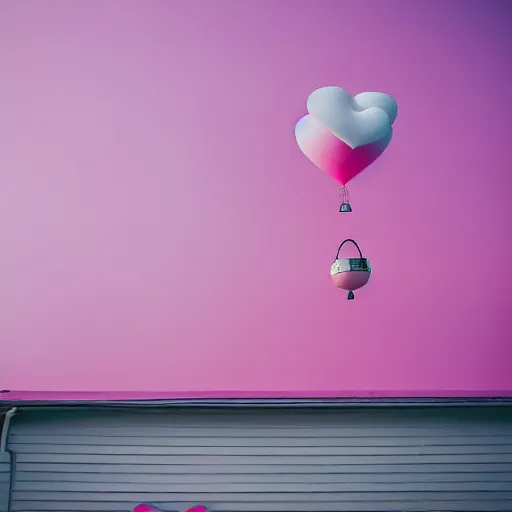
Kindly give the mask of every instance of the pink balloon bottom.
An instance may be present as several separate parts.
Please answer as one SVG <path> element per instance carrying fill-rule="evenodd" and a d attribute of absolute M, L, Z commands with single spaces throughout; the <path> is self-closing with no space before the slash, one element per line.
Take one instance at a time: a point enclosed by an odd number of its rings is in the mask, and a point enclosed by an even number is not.
<path fill-rule="evenodd" d="M 366 145 L 353 149 L 334 135 L 311 115 L 305 115 L 296 125 L 295 132 L 297 143 L 305 155 L 318 167 L 343 185 L 347 183 L 374 162 L 384 151 L 391 141 L 392 131 L 382 139 Z"/>
<path fill-rule="evenodd" d="M 159 509 L 145 504 L 139 504 L 134 508 L 133 512 L 163 512 Z M 198 505 L 196 506 L 191 508 L 184 512 L 208 512 L 207 508 L 202 505 Z"/>
<path fill-rule="evenodd" d="M 364 271 L 348 271 L 344 272 L 338 273 L 331 276 L 333 282 L 336 287 L 349 291 L 352 290 L 356 290 L 366 285 L 370 277 L 370 272 Z"/>

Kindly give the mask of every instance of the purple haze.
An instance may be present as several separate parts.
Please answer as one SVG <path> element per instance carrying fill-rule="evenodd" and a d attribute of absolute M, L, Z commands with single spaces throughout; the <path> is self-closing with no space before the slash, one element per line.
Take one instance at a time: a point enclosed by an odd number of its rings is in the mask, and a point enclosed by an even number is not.
<path fill-rule="evenodd" d="M 0 388 L 26 390 L 184 392 L 344 394 L 473 394 L 512 393 L 511 290 L 512 151 L 509 135 L 512 116 L 510 27 L 512 3 L 496 1 L 324 0 L 221 0 L 85 1 L 3 2 L 0 9 L 0 357 Z M 392 143 L 380 159 L 350 184 L 353 214 L 338 215 L 337 184 L 308 161 L 294 142 L 294 124 L 304 113 L 308 93 L 323 85 L 338 85 L 354 93 L 372 89 L 392 94 L 400 104 Z M 353 236 L 373 265 L 373 277 L 352 303 L 330 283 L 329 268 L 340 241 Z"/>

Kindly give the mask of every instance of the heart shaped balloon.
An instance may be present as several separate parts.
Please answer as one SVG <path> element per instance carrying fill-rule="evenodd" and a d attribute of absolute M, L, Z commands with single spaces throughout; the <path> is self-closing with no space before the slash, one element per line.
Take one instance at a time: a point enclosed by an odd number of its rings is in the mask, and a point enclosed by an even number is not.
<path fill-rule="evenodd" d="M 354 99 L 347 91 L 339 87 L 329 86 L 315 90 L 309 97 L 307 101 L 307 109 L 312 116 L 341 140 L 352 148 L 368 145 L 385 137 L 389 132 L 397 114 L 397 106 L 395 100 L 387 94 L 370 92 L 358 94 Z"/>
<path fill-rule="evenodd" d="M 377 159 L 383 152 L 389 144 L 392 138 L 392 131 L 391 126 L 382 138 L 368 144 L 359 146 L 354 149 L 340 139 L 311 115 L 307 115 L 297 122 L 295 129 L 295 134 L 298 145 L 304 154 L 319 168 L 338 181 L 344 186 Z"/>

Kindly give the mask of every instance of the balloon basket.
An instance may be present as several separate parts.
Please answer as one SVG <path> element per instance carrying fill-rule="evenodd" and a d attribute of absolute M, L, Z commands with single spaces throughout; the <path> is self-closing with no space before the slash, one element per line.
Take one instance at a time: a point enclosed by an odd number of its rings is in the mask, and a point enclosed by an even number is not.
<path fill-rule="evenodd" d="M 371 275 L 371 269 L 369 260 L 363 256 L 359 247 L 353 239 L 346 239 L 340 244 L 334 261 L 331 266 L 330 273 L 333 284 L 338 288 L 345 290 L 347 293 L 347 300 L 354 300 L 355 296 L 353 291 L 359 289 L 366 285 Z M 359 257 L 353 258 L 340 258 L 340 250 L 346 242 L 351 242 L 357 249 L 359 253 Z"/>
<path fill-rule="evenodd" d="M 341 204 L 339 211 L 341 213 L 347 213 L 352 212 L 352 209 L 349 203 L 345 203 L 345 202 Z"/>

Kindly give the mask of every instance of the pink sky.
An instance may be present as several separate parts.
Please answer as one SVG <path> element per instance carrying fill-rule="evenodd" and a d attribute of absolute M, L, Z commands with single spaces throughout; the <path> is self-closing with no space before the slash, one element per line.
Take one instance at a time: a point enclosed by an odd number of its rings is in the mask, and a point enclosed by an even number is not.
<path fill-rule="evenodd" d="M 512 392 L 511 273 L 507 263 L 511 249 L 511 146 L 509 136 L 512 38 L 508 35 L 512 4 L 497 1 L 323 0 L 219 0 L 85 1 L 3 2 L 0 20 L 0 388 L 24 390 L 199 392 L 325 392 L 334 394 L 349 390 L 407 394 L 419 389 L 431 394 Z M 372 89 L 392 94 L 400 104 L 392 142 L 379 161 L 349 184 L 354 213 L 338 215 L 337 184 L 308 162 L 294 142 L 294 125 L 305 113 L 308 93 L 323 85 L 339 85 L 354 93 Z M 374 267 L 370 283 L 350 302 L 330 282 L 329 269 L 339 243 L 346 237 L 355 238 Z"/>

